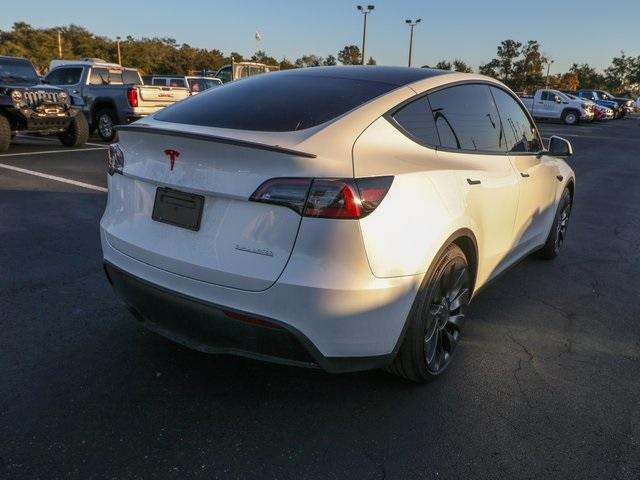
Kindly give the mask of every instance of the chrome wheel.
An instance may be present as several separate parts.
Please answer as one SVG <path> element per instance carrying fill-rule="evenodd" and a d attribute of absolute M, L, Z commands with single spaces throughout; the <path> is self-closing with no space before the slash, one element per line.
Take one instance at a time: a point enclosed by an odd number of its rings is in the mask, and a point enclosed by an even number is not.
<path fill-rule="evenodd" d="M 560 213 L 556 227 L 555 250 L 559 251 L 566 237 L 569 221 L 571 210 L 571 203 L 568 199 L 564 204 Z"/>
<path fill-rule="evenodd" d="M 107 112 L 99 116 L 98 123 L 98 128 L 101 138 L 110 138 L 113 134 L 113 121 L 111 117 Z"/>
<path fill-rule="evenodd" d="M 435 282 L 425 311 L 427 328 L 424 337 L 424 351 L 427 370 L 432 374 L 438 374 L 445 370 L 451 360 L 454 351 L 460 339 L 461 327 L 465 316 L 463 310 L 469 300 L 470 294 L 470 277 L 468 267 L 463 258 L 455 257 L 444 266 Z"/>

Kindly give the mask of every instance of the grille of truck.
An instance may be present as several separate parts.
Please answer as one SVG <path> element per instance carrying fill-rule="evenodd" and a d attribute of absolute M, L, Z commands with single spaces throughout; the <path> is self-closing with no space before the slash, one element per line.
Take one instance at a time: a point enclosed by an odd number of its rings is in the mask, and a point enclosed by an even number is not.
<path fill-rule="evenodd" d="M 43 103 L 59 103 L 58 96 L 58 92 L 36 91 L 24 91 L 23 94 L 24 102 L 31 108 L 36 107 Z"/>

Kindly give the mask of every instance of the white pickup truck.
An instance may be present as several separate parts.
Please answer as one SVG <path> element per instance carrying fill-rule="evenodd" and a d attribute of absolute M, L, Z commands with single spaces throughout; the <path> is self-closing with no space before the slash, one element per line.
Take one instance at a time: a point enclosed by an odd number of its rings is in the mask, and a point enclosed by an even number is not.
<path fill-rule="evenodd" d="M 521 100 L 533 117 L 537 119 L 560 120 L 569 125 L 575 125 L 582 121 L 592 121 L 594 117 L 593 105 L 589 102 L 573 99 L 558 90 L 546 89 L 540 89 L 532 96 L 520 96 Z"/>

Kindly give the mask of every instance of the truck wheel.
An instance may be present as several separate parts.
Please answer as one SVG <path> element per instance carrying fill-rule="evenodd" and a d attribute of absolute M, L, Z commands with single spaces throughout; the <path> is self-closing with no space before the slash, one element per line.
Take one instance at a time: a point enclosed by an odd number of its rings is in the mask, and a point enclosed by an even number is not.
<path fill-rule="evenodd" d="M 66 131 L 58 134 L 58 138 L 63 145 L 69 147 L 77 147 L 85 144 L 88 139 L 89 133 L 88 123 L 83 114 L 79 113 L 73 119 Z"/>
<path fill-rule="evenodd" d="M 117 141 L 117 133 L 114 127 L 117 123 L 114 111 L 110 108 L 103 108 L 96 113 L 95 120 L 97 130 L 98 134 L 103 141 L 108 142 Z"/>
<path fill-rule="evenodd" d="M 575 125 L 579 123 L 580 118 L 578 114 L 574 111 L 573 110 L 569 110 L 564 112 L 563 111 L 562 118 L 563 122 L 568 125 Z"/>
<path fill-rule="evenodd" d="M 12 136 L 10 125 L 8 119 L 4 115 L 0 114 L 0 152 L 6 151 L 9 147 L 11 142 Z"/>

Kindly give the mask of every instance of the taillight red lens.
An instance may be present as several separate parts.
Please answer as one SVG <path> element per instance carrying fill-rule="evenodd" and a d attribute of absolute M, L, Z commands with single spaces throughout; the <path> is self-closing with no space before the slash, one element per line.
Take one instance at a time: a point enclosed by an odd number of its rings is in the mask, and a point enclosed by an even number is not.
<path fill-rule="evenodd" d="M 128 101 L 131 107 L 137 107 L 138 105 L 138 98 L 137 89 L 135 88 L 129 88 L 127 92 L 127 95 Z"/>
<path fill-rule="evenodd" d="M 393 181 L 393 176 L 354 179 L 320 179 L 298 178 L 279 178 L 268 180 L 259 187 L 249 199 L 253 201 L 281 205 L 289 208 L 306 217 L 345 219 L 355 219 L 362 218 L 373 212 L 385 197 Z"/>

